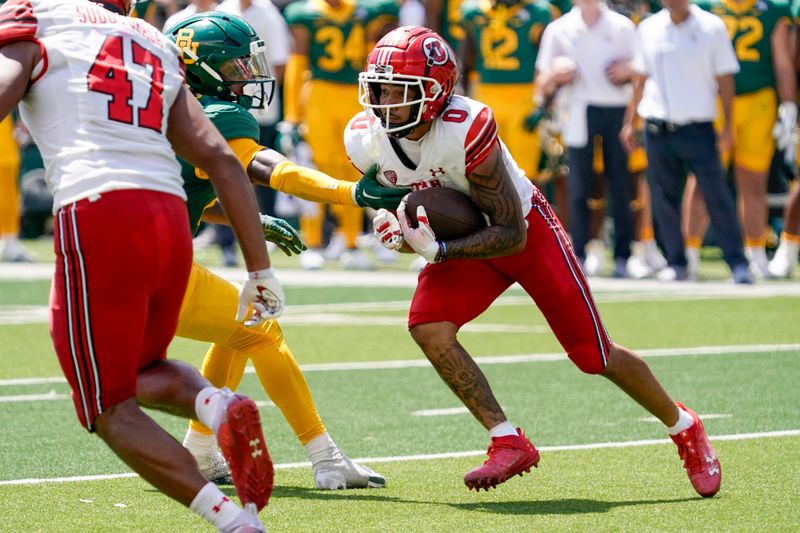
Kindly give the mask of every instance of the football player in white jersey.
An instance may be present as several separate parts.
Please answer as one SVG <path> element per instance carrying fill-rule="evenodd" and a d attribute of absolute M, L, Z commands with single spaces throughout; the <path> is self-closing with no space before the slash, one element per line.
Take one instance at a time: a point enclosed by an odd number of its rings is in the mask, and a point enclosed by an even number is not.
<path fill-rule="evenodd" d="M 491 225 L 459 240 L 438 241 L 421 206 L 417 210 L 418 227 L 411 227 L 402 202 L 396 214 L 381 209 L 374 220 L 376 236 L 387 248 L 400 249 L 406 244 L 430 263 L 421 271 L 409 315 L 409 331 L 442 378 L 492 436 L 486 463 L 466 474 L 464 481 L 469 488 L 488 489 L 537 465 L 540 455 L 521 430 L 508 421 L 482 372 L 456 338 L 459 328 L 485 311 L 515 281 L 527 291 L 545 317 L 571 360 L 585 373 L 604 375 L 665 424 L 677 445 L 694 488 L 705 497 L 717 493 L 721 475 L 719 463 L 696 413 L 671 399 L 639 356 L 609 339 L 567 235 L 546 200 L 521 171 L 498 136 L 491 110 L 481 103 L 452 93 L 459 74 L 452 50 L 438 34 L 424 27 L 402 27 L 381 38 L 369 56 L 367 70 L 360 74 L 360 99 L 366 110 L 350 121 L 345 133 L 345 145 L 352 162 L 363 171 L 375 162 L 381 167 L 377 178 L 385 185 L 454 188 L 467 193 L 488 218 Z"/>
<path fill-rule="evenodd" d="M 51 336 L 64 373 L 70 385 L 78 418 L 88 431 L 97 433 L 121 459 L 150 483 L 224 531 L 264 531 L 256 512 L 266 505 L 271 491 L 273 473 L 257 409 L 251 399 L 215 388 L 192 367 L 165 359 L 166 349 L 173 336 L 190 269 L 192 252 L 185 197 L 175 153 L 210 174 L 240 240 L 250 274 L 240 293 L 240 321 L 255 307 L 254 321 L 279 315 L 284 297 L 270 266 L 254 196 L 241 164 L 183 84 L 183 69 L 177 48 L 147 22 L 127 17 L 132 0 L 110 0 L 104 7 L 84 0 L 10 0 L 0 8 L 0 121 L 17 105 L 43 156 L 54 199 L 56 269 L 51 297 Z M 231 467 L 237 492 L 246 509 L 240 508 L 203 477 L 190 453 L 140 409 L 142 405 L 201 420 L 214 430 Z"/>

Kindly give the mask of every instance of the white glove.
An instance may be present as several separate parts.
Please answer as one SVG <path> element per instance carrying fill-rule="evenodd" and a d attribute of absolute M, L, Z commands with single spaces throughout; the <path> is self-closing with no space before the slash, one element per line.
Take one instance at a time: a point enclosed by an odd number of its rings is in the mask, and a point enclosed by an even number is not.
<path fill-rule="evenodd" d="M 373 220 L 373 232 L 375 237 L 380 243 L 384 247 L 390 250 L 399 250 L 403 244 L 403 236 L 399 221 L 396 216 L 386 209 L 380 208 Z"/>
<path fill-rule="evenodd" d="M 405 240 L 412 248 L 416 252 L 430 263 L 435 263 L 440 251 L 444 251 L 443 243 L 437 241 L 434 233 L 429 223 L 425 209 L 422 205 L 417 207 L 417 214 L 418 228 L 412 228 L 406 214 L 406 206 L 405 201 L 402 201 L 397 210 L 399 223 Z M 438 260 L 443 260 L 443 257 L 439 257 Z"/>
<path fill-rule="evenodd" d="M 253 326 L 264 320 L 277 318 L 283 313 L 285 296 L 283 289 L 272 268 L 249 273 L 249 278 L 240 289 L 238 310 L 236 320 L 241 321 L 245 319 L 250 306 L 253 306 L 253 315 L 244 325 Z"/>
<path fill-rule="evenodd" d="M 778 108 L 778 116 L 772 132 L 779 150 L 796 150 L 797 136 L 796 132 L 798 116 L 798 110 L 797 105 L 793 102 L 782 102 Z"/>

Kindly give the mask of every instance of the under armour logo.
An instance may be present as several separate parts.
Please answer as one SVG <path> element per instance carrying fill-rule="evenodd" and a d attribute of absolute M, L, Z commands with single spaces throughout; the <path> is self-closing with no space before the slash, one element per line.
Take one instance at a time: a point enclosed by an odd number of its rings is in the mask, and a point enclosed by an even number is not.
<path fill-rule="evenodd" d="M 263 451 L 260 447 L 260 439 L 256 438 L 249 441 L 249 446 L 252 448 L 251 455 L 254 458 L 263 455 Z"/>
<path fill-rule="evenodd" d="M 212 511 L 215 513 L 219 513 L 221 510 L 221 506 L 226 502 L 230 501 L 229 497 L 224 496 L 220 502 L 220 503 L 212 507 Z"/>
<path fill-rule="evenodd" d="M 446 173 L 444 169 L 442 167 L 438 167 L 438 169 L 431 169 L 427 170 L 430 172 L 432 178 L 436 178 L 439 174 L 443 175 Z"/>
<path fill-rule="evenodd" d="M 705 459 L 709 466 L 708 469 L 708 474 L 712 476 L 720 473 L 720 468 L 716 463 L 714 455 L 705 455 Z"/>

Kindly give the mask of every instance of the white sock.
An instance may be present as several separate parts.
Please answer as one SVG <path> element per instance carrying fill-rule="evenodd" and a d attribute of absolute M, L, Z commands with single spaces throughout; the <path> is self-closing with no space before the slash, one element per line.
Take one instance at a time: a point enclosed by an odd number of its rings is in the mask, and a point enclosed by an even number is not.
<path fill-rule="evenodd" d="M 189 506 L 190 510 L 197 514 L 209 522 L 221 531 L 237 519 L 240 513 L 244 511 L 240 508 L 229 498 L 213 483 L 209 482 L 197 494 Z"/>
<path fill-rule="evenodd" d="M 215 451 L 216 439 L 213 435 L 204 434 L 189 428 L 183 440 L 183 446 L 187 449 L 194 455 L 207 455 L 211 454 Z"/>
<path fill-rule="evenodd" d="M 212 430 L 216 434 L 222 421 L 226 403 L 225 398 L 233 393 L 228 388 L 220 389 L 213 387 L 207 387 L 199 392 L 195 400 L 195 409 L 197 416 L 197 420 Z"/>
<path fill-rule="evenodd" d="M 693 417 L 689 413 L 682 409 L 678 407 L 679 414 L 679 418 L 675 425 L 671 427 L 667 427 L 667 430 L 670 435 L 676 435 L 686 430 L 693 425 L 694 421 Z"/>
<path fill-rule="evenodd" d="M 313 466 L 322 461 L 332 459 L 338 449 L 335 443 L 326 431 L 322 433 L 322 434 L 309 441 L 304 447 Z"/>
<path fill-rule="evenodd" d="M 514 436 L 519 435 L 514 425 L 509 422 L 510 421 L 505 421 L 493 427 L 489 431 L 491 437 Z"/>

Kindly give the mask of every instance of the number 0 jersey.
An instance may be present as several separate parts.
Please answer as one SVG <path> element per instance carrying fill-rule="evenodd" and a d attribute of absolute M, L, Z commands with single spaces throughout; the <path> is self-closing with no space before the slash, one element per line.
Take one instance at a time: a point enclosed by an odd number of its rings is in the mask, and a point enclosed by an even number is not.
<path fill-rule="evenodd" d="M 10 0 L 0 8 L 0 46 L 19 41 L 35 41 L 39 46 L 43 57 L 34 69 L 30 87 L 20 105 L 21 114 L 42 154 L 49 183 L 54 193 L 54 210 L 68 203 L 106 191 L 121 189 L 147 189 L 173 194 L 184 199 L 178 163 L 166 137 L 169 110 L 183 84 L 183 70 L 176 47 L 155 28 L 141 20 L 117 15 L 85 0 Z"/>
<path fill-rule="evenodd" d="M 437 119 L 433 121 L 431 129 L 418 141 L 392 139 L 380 130 L 375 130 L 368 121 L 375 119 L 364 112 L 357 114 L 347 126 L 344 137 L 347 154 L 353 164 L 363 173 L 373 164 L 379 164 L 378 181 L 387 186 L 410 187 L 416 190 L 431 187 L 450 187 L 469 195 L 469 183 L 465 176 L 484 160 L 499 141 L 502 151 L 504 165 L 518 192 L 524 217 L 530 210 L 534 186 L 515 162 L 497 134 L 497 125 L 490 109 L 478 101 L 456 95 Z"/>
<path fill-rule="evenodd" d="M 699 0 L 697 3 L 700 7 L 717 15 L 724 21 L 741 67 L 735 77 L 736 95 L 751 93 L 763 88 L 775 86 L 775 82 L 771 38 L 773 31 L 778 24 L 791 22 L 791 13 L 788 3 L 782 0 L 746 0 L 742 2 L 736 2 L 732 0 Z"/>

